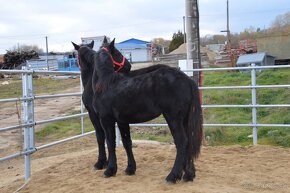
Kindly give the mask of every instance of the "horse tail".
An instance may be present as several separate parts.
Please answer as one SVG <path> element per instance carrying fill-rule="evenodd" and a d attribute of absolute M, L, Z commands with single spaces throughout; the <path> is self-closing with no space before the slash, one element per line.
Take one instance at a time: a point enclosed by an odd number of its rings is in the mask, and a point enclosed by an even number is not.
<path fill-rule="evenodd" d="M 200 153 L 200 151 L 203 139 L 203 118 L 201 104 L 200 95 L 198 89 L 198 88 L 195 84 L 192 90 L 192 94 L 193 96 L 188 114 L 188 124 L 186 129 L 187 131 L 189 147 L 189 153 L 191 153 L 193 158 L 197 159 Z"/>

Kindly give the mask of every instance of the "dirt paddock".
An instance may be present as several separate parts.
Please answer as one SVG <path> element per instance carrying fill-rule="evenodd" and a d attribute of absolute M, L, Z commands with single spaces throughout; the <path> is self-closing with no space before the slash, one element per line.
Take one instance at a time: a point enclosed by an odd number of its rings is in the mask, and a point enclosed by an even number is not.
<path fill-rule="evenodd" d="M 182 181 L 174 185 L 169 185 L 165 183 L 164 179 L 169 172 L 173 164 L 175 157 L 175 149 L 174 145 L 164 144 L 150 144 L 138 143 L 134 145 L 134 152 L 137 164 L 137 171 L 135 176 L 126 176 L 123 172 L 126 166 L 127 160 L 125 152 L 122 146 L 117 148 L 118 168 L 118 172 L 116 176 L 111 178 L 103 178 L 103 171 L 96 171 L 91 168 L 96 161 L 97 153 L 94 136 L 90 136 L 45 150 L 37 152 L 33 155 L 32 168 L 32 177 L 29 183 L 20 192 L 30 193 L 57 192 L 79 192 L 84 193 L 95 192 L 100 193 L 105 192 L 122 193 L 167 192 L 165 193 L 182 192 L 206 193 L 259 192 L 290 192 L 290 149 L 269 146 L 243 147 L 238 146 L 218 147 L 203 147 L 201 157 L 196 161 L 197 176 L 193 182 L 186 183 Z M 0 163 L 0 193 L 13 192 L 19 188 L 23 183 L 23 159 L 19 159 Z"/>

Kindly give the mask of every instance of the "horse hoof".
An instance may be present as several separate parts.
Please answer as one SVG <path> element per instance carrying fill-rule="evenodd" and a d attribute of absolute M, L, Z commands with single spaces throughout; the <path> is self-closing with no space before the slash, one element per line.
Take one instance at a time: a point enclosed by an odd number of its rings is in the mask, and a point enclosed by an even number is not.
<path fill-rule="evenodd" d="M 193 173 L 189 173 L 185 172 L 185 174 L 183 176 L 183 181 L 186 182 L 193 181 L 194 177 L 195 179 L 195 174 Z"/>
<path fill-rule="evenodd" d="M 131 175 L 135 175 L 135 173 L 136 169 L 128 168 L 125 170 L 125 174 L 130 176 Z"/>
<path fill-rule="evenodd" d="M 94 169 L 97 170 L 101 170 L 106 168 L 107 166 L 107 161 L 99 161 L 94 164 Z"/>
<path fill-rule="evenodd" d="M 173 185 L 177 183 L 175 182 L 173 182 L 165 180 L 165 183 L 168 185 Z"/>
<path fill-rule="evenodd" d="M 107 168 L 104 173 L 104 177 L 107 178 L 111 177 L 116 175 L 117 170 L 113 168 Z"/>
<path fill-rule="evenodd" d="M 179 177 L 178 175 L 178 177 L 171 173 L 166 177 L 166 180 L 167 184 L 175 184 L 176 182 L 181 180 L 181 176 Z"/>

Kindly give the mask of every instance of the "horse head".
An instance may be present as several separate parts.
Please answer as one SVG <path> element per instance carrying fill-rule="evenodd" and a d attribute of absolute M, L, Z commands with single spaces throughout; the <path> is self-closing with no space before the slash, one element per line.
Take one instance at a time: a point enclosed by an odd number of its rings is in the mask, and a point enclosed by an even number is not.
<path fill-rule="evenodd" d="M 104 51 L 108 53 L 110 57 L 113 64 L 114 70 L 121 73 L 127 74 L 129 73 L 131 69 L 131 65 L 130 63 L 121 53 L 115 46 L 115 39 L 109 43 L 106 37 L 107 36 L 105 36 L 99 51 Z M 93 50 L 94 42 L 93 40 L 90 44 L 82 44 L 78 45 L 73 42 L 72 43 L 76 51 L 78 51 L 78 64 L 81 71 L 85 70 L 86 71 L 92 71 L 94 67 L 94 59 L 93 55 L 97 53 Z"/>
<path fill-rule="evenodd" d="M 94 41 L 90 42 L 92 43 L 86 44 L 82 44 L 78 45 L 73 42 L 72 43 L 75 49 L 78 53 L 77 58 L 77 62 L 79 67 L 82 72 L 85 71 L 92 71 L 94 66 L 94 54 L 96 54 L 96 53 L 93 49 L 94 45 Z"/>
<path fill-rule="evenodd" d="M 129 61 L 127 60 L 115 46 L 115 37 L 109 44 L 105 35 L 101 48 L 100 46 L 100 51 L 103 51 L 108 53 L 110 57 L 113 64 L 114 69 L 117 73 L 118 72 L 126 74 L 131 70 L 131 65 Z"/>

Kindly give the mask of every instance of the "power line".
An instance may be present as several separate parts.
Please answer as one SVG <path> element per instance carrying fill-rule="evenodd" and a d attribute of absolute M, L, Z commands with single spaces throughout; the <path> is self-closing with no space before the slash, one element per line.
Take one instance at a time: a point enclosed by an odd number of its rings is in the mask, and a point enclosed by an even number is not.
<path fill-rule="evenodd" d="M 289 8 L 277 9 L 262 10 L 254 11 L 232 11 L 232 13 L 230 14 L 236 15 L 249 14 L 253 14 L 266 13 L 280 11 L 288 11 L 290 10 L 290 6 Z M 221 15 L 225 15 L 225 13 L 223 12 L 216 12 L 212 13 L 200 14 L 201 17 L 206 16 L 212 16 Z"/>

